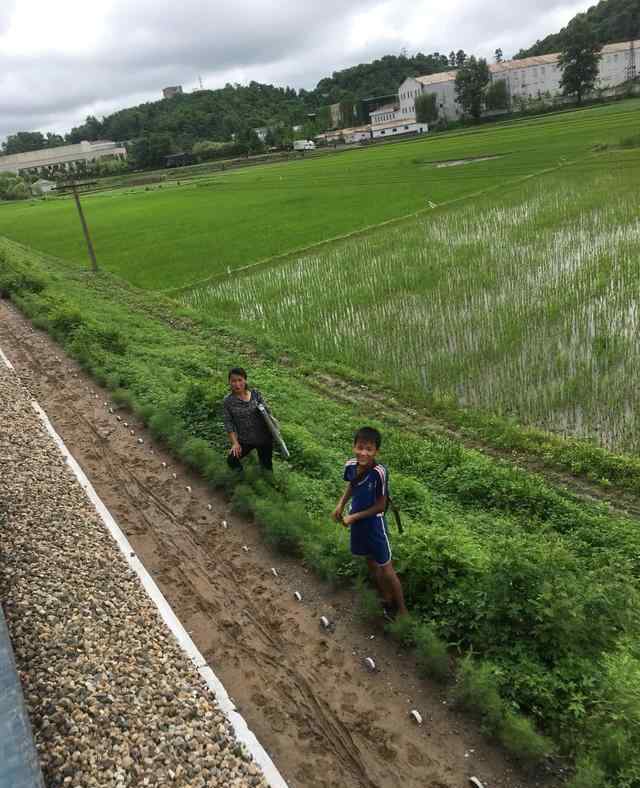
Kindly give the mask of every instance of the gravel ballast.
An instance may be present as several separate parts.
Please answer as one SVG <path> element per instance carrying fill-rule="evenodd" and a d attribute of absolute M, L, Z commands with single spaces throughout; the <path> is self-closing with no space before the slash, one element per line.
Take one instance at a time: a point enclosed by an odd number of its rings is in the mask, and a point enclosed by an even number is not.
<path fill-rule="evenodd" d="M 136 574 L 132 572 L 32 407 L 30 395 L 14 373 L 0 365 L 0 593 L 47 786 L 174 786 L 238 788 L 267 785 L 261 771 L 235 739 L 229 724 L 192 663 L 181 650 L 144 591 Z"/>

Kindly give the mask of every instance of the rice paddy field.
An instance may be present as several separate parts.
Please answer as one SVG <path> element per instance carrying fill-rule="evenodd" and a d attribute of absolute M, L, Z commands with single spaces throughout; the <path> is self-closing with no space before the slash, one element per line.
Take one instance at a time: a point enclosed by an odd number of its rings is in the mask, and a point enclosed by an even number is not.
<path fill-rule="evenodd" d="M 501 191 L 532 175 L 561 167 L 570 161 L 590 157 L 594 145 L 612 143 L 637 132 L 640 102 L 634 99 L 617 104 L 498 124 L 406 142 L 374 146 L 309 160 L 261 166 L 148 187 L 123 189 L 85 197 L 84 202 L 100 265 L 143 289 L 174 290 L 267 259 L 384 222 L 474 195 L 484 195 L 481 200 L 491 202 Z M 0 206 L 0 234 L 66 260 L 77 266 L 86 266 L 86 250 L 72 199 L 58 199 Z M 444 163 L 476 158 L 463 166 L 440 166 Z M 596 158 L 589 163 L 597 169 L 601 162 Z"/>
<path fill-rule="evenodd" d="M 337 363 L 415 396 L 514 417 L 518 423 L 536 425 L 563 435 L 591 439 L 607 449 L 636 453 L 640 448 L 638 376 L 640 370 L 637 261 L 640 248 L 637 185 L 640 180 L 640 149 L 619 147 L 640 127 L 640 100 L 629 101 L 286 163 L 266 165 L 148 187 L 120 189 L 83 198 L 100 265 L 139 287 L 165 292 L 254 336 L 257 332 L 305 355 L 313 363 Z M 61 259 L 71 268 L 86 267 L 86 252 L 73 202 L 67 197 L 0 206 L 0 234 Z"/>
<path fill-rule="evenodd" d="M 183 300 L 202 309 L 275 335 L 280 342 L 328 362 L 339 359 L 353 369 L 404 389 L 503 414 L 565 434 L 591 438 L 610 449 L 637 452 L 640 447 L 640 396 L 636 382 L 640 374 L 639 277 L 640 227 L 637 192 L 640 175 L 639 154 L 610 155 L 601 168 L 572 166 L 498 197 L 470 202 L 454 210 L 442 211 L 274 266 L 191 291 Z"/>

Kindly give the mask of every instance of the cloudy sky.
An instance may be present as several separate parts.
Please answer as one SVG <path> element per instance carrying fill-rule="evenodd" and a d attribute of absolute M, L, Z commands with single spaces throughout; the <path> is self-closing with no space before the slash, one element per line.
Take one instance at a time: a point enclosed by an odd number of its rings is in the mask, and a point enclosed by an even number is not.
<path fill-rule="evenodd" d="M 567 0 L 451 0 L 444 4 L 431 0 L 197 0 L 97 0 L 0 0 L 0 141 L 17 130 L 67 131 L 91 113 L 99 117 L 117 109 L 161 97 L 162 86 L 181 83 L 186 91 L 196 87 L 199 74 L 206 88 L 217 88 L 228 82 L 261 82 L 310 88 L 330 72 L 387 54 L 441 51 L 447 54 L 452 48 L 490 57 L 499 45 L 507 56 L 564 25 L 575 13 L 586 9 L 590 3 Z"/>

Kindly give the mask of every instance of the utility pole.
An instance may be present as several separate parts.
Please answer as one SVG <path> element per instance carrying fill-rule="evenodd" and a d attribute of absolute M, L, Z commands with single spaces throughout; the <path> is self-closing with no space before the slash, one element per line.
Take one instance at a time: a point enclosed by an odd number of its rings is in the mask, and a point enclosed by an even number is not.
<path fill-rule="evenodd" d="M 627 81 L 632 82 L 636 79 L 637 73 L 635 56 L 635 38 L 638 31 L 637 16 L 637 12 L 631 12 L 630 21 L 630 25 L 631 31 L 630 40 L 629 59 L 626 71 L 626 77 Z"/>
<path fill-rule="evenodd" d="M 96 257 L 87 222 L 85 218 L 77 188 L 79 186 L 88 186 L 97 183 L 97 181 L 86 182 L 79 184 L 72 180 L 70 183 L 57 187 L 55 191 L 60 191 L 64 192 L 70 188 L 72 192 L 79 216 L 83 232 L 87 246 L 92 269 L 94 273 L 98 273 L 98 266 Z"/>

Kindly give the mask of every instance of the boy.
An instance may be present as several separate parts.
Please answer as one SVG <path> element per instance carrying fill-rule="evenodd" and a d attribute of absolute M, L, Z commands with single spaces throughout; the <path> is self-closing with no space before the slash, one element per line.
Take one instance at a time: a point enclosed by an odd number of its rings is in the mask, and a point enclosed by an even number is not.
<path fill-rule="evenodd" d="M 350 528 L 351 551 L 353 555 L 366 557 L 370 574 L 381 593 L 385 609 L 394 609 L 400 617 L 407 614 L 401 585 L 391 562 L 391 552 L 384 514 L 387 505 L 388 491 L 387 473 L 384 466 L 376 462 L 376 456 L 381 444 L 381 436 L 377 429 L 364 427 L 357 431 L 354 440 L 354 458 L 345 463 L 344 478 L 348 484 L 333 513 L 334 520 Z M 350 498 L 352 500 L 349 514 L 343 516 L 343 510 Z"/>

